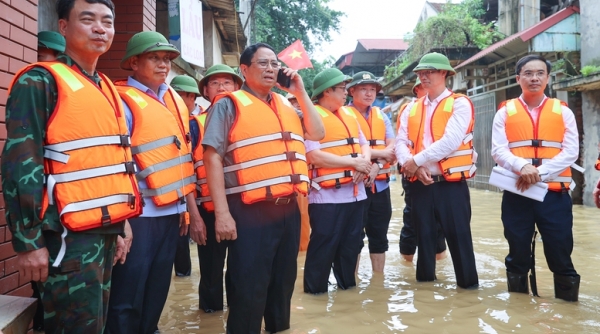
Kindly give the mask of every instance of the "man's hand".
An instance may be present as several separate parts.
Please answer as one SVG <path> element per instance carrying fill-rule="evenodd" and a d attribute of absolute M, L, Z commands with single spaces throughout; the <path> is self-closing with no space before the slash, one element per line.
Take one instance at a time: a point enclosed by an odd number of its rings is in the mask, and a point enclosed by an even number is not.
<path fill-rule="evenodd" d="M 359 172 L 355 172 L 353 176 L 353 182 L 354 184 L 358 184 L 367 180 L 368 175 L 365 173 Z"/>
<path fill-rule="evenodd" d="M 132 243 L 133 237 L 133 233 L 130 225 L 128 221 L 129 220 L 125 220 L 125 224 L 124 229 L 125 238 L 123 238 L 123 240 L 125 244 L 126 249 L 126 253 L 129 253 Z"/>
<path fill-rule="evenodd" d="M 124 240 L 125 239 L 118 235 L 116 243 L 116 248 L 115 253 L 113 259 L 113 266 L 116 265 L 117 261 L 121 264 L 125 263 L 128 250 Z"/>
<path fill-rule="evenodd" d="M 420 181 L 425 185 L 430 185 L 434 183 L 433 179 L 431 177 L 430 171 L 426 168 L 422 166 L 415 171 L 417 172 L 413 175 L 415 175 L 419 181 Z"/>
<path fill-rule="evenodd" d="M 402 169 L 403 173 L 406 178 L 412 178 L 418 170 L 419 166 L 417 166 L 414 160 L 415 159 L 411 159 L 405 163 L 402 167 Z"/>
<path fill-rule="evenodd" d="M 225 214 L 221 215 L 216 215 L 215 225 L 215 229 L 216 239 L 218 243 L 222 240 L 233 240 L 237 239 L 237 233 L 236 224 L 233 218 L 229 212 Z"/>
<path fill-rule="evenodd" d="M 593 191 L 593 195 L 594 201 L 598 209 L 599 207 L 600 209 L 600 179 L 599 179 L 596 186 Z"/>
<path fill-rule="evenodd" d="M 189 225 L 185 218 L 186 214 L 186 212 L 182 212 L 181 214 L 180 212 L 180 218 L 179 225 L 180 231 L 179 235 L 182 236 L 186 235 L 188 232 Z"/>
<path fill-rule="evenodd" d="M 389 163 L 393 163 L 396 159 L 395 150 L 394 146 L 389 146 L 391 147 L 387 147 L 379 152 L 379 154 L 383 155 L 380 157 L 383 159 L 387 162 Z"/>
<path fill-rule="evenodd" d="M 280 89 L 290 93 L 297 97 L 301 95 L 305 90 L 302 78 L 297 71 L 290 68 L 283 68 L 283 67 L 278 70 L 283 71 L 286 75 L 290 77 L 290 87 L 283 87 L 278 83 L 275 85 Z M 277 73 L 274 74 L 277 76 Z"/>
<path fill-rule="evenodd" d="M 523 192 L 528 189 L 531 185 L 541 181 L 541 178 L 539 174 L 539 170 L 531 164 L 527 164 L 520 170 L 520 176 L 516 184 L 517 189 Z"/>
<path fill-rule="evenodd" d="M 369 174 L 371 169 L 371 165 L 372 165 L 371 161 L 360 156 L 356 158 L 352 158 L 353 164 L 354 169 L 359 172 L 366 174 Z"/>
<path fill-rule="evenodd" d="M 36 250 L 19 253 L 17 253 L 17 260 L 20 276 L 26 281 L 30 281 L 28 280 L 45 282 L 48 276 L 49 256 L 48 250 L 44 247 Z"/>
<path fill-rule="evenodd" d="M 377 163 L 373 163 L 371 167 L 371 169 L 368 175 L 365 179 L 364 182 L 366 187 L 370 187 L 372 185 L 380 170 L 380 168 L 378 164 Z"/>
<path fill-rule="evenodd" d="M 206 226 L 197 209 L 195 210 L 190 210 L 190 238 L 199 245 L 206 245 L 207 236 L 206 233 Z"/>

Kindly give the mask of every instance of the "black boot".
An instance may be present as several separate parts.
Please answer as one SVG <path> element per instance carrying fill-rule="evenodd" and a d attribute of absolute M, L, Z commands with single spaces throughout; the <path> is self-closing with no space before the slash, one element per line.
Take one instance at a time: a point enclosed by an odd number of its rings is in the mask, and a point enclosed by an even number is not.
<path fill-rule="evenodd" d="M 511 292 L 525 293 L 528 294 L 529 292 L 528 286 L 527 275 L 525 274 L 518 274 L 512 273 L 507 271 L 507 279 L 508 291 Z"/>
<path fill-rule="evenodd" d="M 569 276 L 554 274 L 554 280 L 555 298 L 562 299 L 566 301 L 578 301 L 578 295 L 580 283 L 580 275 L 573 276 Z"/>

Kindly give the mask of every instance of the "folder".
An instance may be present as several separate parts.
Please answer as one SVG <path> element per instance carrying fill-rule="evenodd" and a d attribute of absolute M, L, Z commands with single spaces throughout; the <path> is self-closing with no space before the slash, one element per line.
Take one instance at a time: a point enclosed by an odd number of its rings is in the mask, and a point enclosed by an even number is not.
<path fill-rule="evenodd" d="M 499 166 L 494 166 L 489 180 L 489 184 L 497 187 L 503 190 L 511 192 L 541 202 L 543 202 L 545 196 L 548 191 L 548 185 L 543 182 L 538 182 L 532 185 L 526 191 L 521 191 L 516 188 L 516 183 L 519 177 L 520 176 Z"/>

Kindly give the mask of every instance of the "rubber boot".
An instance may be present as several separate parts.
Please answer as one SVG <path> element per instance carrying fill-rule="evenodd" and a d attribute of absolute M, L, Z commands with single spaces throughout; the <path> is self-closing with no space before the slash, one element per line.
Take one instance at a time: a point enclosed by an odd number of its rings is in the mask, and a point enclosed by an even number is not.
<path fill-rule="evenodd" d="M 578 297 L 580 282 L 580 275 L 573 276 L 569 276 L 561 275 L 554 274 L 554 280 L 555 298 L 562 299 L 566 301 L 578 301 Z"/>
<path fill-rule="evenodd" d="M 508 291 L 511 292 L 515 292 L 528 294 L 529 293 L 527 276 L 526 274 L 518 274 L 512 273 L 507 271 L 507 279 Z"/>

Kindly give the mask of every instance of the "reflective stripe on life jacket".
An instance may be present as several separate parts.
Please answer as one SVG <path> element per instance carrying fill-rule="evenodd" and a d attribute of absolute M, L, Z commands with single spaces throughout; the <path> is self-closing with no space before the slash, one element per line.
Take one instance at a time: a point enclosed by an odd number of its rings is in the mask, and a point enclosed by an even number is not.
<path fill-rule="evenodd" d="M 325 130 L 325 136 L 320 142 L 320 150 L 340 156 L 346 156 L 357 157 L 361 152 L 359 141 L 359 126 L 356 115 L 352 109 L 343 106 L 334 113 L 318 105 L 314 105 L 322 119 Z M 321 188 L 340 188 L 342 184 L 350 183 L 355 172 L 354 168 L 348 166 L 344 168 L 315 168 L 311 169 L 311 186 L 318 190 Z"/>
<path fill-rule="evenodd" d="M 201 141 L 204 136 L 205 127 L 205 123 L 207 116 L 207 112 L 202 113 L 191 117 L 190 119 L 195 119 L 198 124 L 199 130 L 199 136 L 196 147 L 193 151 L 193 155 L 194 167 L 197 179 L 196 184 L 196 204 L 201 205 L 209 212 L 214 212 L 214 204 L 210 195 L 206 175 L 206 169 L 203 160 L 203 149 Z"/>
<path fill-rule="evenodd" d="M 434 111 L 430 124 L 425 124 L 425 115 L 424 96 L 415 102 L 409 113 L 408 122 L 408 138 L 411 143 L 411 152 L 414 156 L 423 150 L 423 137 L 425 126 L 429 126 L 433 142 L 439 140 L 443 137 L 448 122 L 454 111 L 454 103 L 457 98 L 466 97 L 465 95 L 452 93 L 451 95 L 441 100 Z M 467 98 L 471 107 L 471 119 L 463 140 L 457 150 L 438 162 L 443 175 L 446 181 L 460 181 L 473 177 L 476 170 L 475 161 L 476 154 L 472 144 L 474 121 L 474 108 L 471 101 Z"/>
<path fill-rule="evenodd" d="M 306 195 L 308 191 L 308 173 L 306 161 L 302 125 L 299 117 L 284 97 L 273 92 L 271 105 L 243 90 L 238 91 L 217 96 L 212 104 L 227 96 L 232 100 L 236 107 L 235 119 L 228 136 L 229 145 L 226 152 L 232 156 L 233 163 L 224 166 L 224 172 L 236 174 L 237 186 L 230 186 L 226 188 L 226 195 L 240 193 L 242 201 L 247 204 L 292 195 L 296 193 Z"/>
<path fill-rule="evenodd" d="M 121 222 L 128 218 L 138 216 L 142 210 L 141 199 L 135 179 L 129 138 L 122 105 L 117 92 L 109 79 L 99 72 L 98 74 L 102 80 L 99 87 L 79 71 L 75 66 L 71 67 L 59 62 L 45 62 L 28 65 L 16 74 L 11 85 L 25 72 L 34 67 L 43 67 L 51 73 L 56 82 L 58 93 L 56 108 L 48 119 L 44 144 L 44 161 L 45 185 L 41 214 L 42 218 L 49 205 L 56 205 L 60 216 L 61 223 L 71 231 L 81 231 Z"/>
<path fill-rule="evenodd" d="M 566 104 L 557 99 L 549 98 L 543 102 L 539 112 L 537 122 L 532 119 L 530 114 L 519 98 L 506 101 L 505 105 L 506 109 L 506 123 L 505 128 L 510 150 L 514 155 L 527 159 L 536 167 L 541 165 L 561 152 L 565 129 L 564 121 L 562 113 L 562 106 Z M 572 181 L 570 168 L 566 168 L 558 177 L 548 183 L 548 189 L 552 191 L 563 191 L 569 189 L 570 185 Z"/>
<path fill-rule="evenodd" d="M 366 119 L 356 108 L 352 107 L 353 111 L 357 116 L 358 121 L 362 131 L 368 141 L 371 148 L 375 150 L 382 150 L 386 148 L 386 130 L 384 117 L 388 117 L 377 107 L 372 107 L 369 114 L 369 119 Z M 389 174 L 391 165 L 389 162 L 385 162 L 379 171 L 376 180 L 384 180 L 389 182 L 390 178 Z"/>
<path fill-rule="evenodd" d="M 143 196 L 150 198 L 156 206 L 164 206 L 172 204 L 178 201 L 185 202 L 185 196 L 195 190 L 196 176 L 194 171 L 190 149 L 189 120 L 187 108 L 180 96 L 170 88 L 164 95 L 165 104 L 137 89 L 126 85 L 126 81 L 118 81 L 116 86 L 122 99 L 126 102 L 130 109 L 133 117 L 132 136 L 132 153 L 139 169 L 136 176 L 139 180 L 144 180 L 149 188 L 140 190 Z"/>

